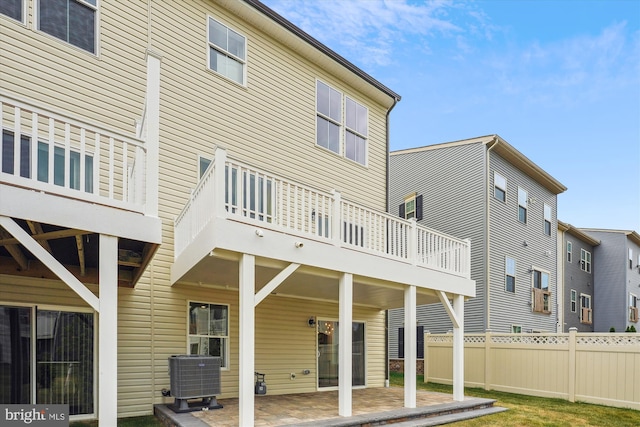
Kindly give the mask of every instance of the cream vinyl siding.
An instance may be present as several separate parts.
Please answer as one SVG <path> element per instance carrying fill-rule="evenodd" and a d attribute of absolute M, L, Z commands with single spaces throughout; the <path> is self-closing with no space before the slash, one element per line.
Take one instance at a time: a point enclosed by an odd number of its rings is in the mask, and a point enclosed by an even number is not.
<path fill-rule="evenodd" d="M 103 0 L 99 2 L 99 28 L 97 56 L 36 30 L 33 12 L 34 0 L 26 0 L 29 6 L 26 26 L 0 14 L 0 62 L 2 69 L 0 80 L 0 89 L 105 125 L 133 135 L 135 131 L 134 120 L 140 117 L 144 106 L 146 78 L 145 54 L 147 43 L 147 20 L 146 5 L 141 2 L 127 2 L 123 3 Z"/>
<path fill-rule="evenodd" d="M 228 149 L 228 155 L 266 170 L 327 190 L 337 187 L 345 198 L 384 210 L 386 141 L 385 136 L 386 108 L 352 89 L 336 77 L 325 73 L 322 68 L 284 46 L 278 44 L 269 36 L 212 4 L 204 2 L 181 3 L 171 2 L 154 2 L 152 10 L 152 46 L 163 54 L 161 98 L 161 138 L 163 143 L 161 156 L 171 156 L 172 167 L 161 166 L 166 178 L 177 177 L 182 181 L 185 166 L 194 165 L 198 154 L 212 153 L 214 144 Z M 315 146 L 315 90 L 317 78 L 369 108 L 369 164 L 367 168 Z M 207 24 L 209 16 L 247 37 L 247 86 L 243 87 L 209 70 L 207 62 Z M 188 193 L 181 189 L 176 195 L 180 201 L 186 200 Z M 185 186 L 196 186 L 195 174 L 189 174 L 194 179 Z"/>

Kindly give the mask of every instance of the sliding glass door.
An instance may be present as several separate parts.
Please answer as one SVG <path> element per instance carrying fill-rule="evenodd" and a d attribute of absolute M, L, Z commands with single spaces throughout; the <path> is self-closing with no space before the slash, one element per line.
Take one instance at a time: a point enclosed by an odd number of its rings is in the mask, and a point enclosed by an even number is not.
<path fill-rule="evenodd" d="M 0 404 L 68 404 L 70 415 L 94 413 L 94 315 L 90 313 L 52 310 L 41 310 L 36 308 L 0 306 Z"/>
<path fill-rule="evenodd" d="M 338 387 L 339 349 L 339 334 L 337 321 L 323 320 L 317 321 L 318 333 L 318 387 Z M 365 325 L 361 322 L 352 322 L 352 382 L 353 386 L 365 386 Z"/>

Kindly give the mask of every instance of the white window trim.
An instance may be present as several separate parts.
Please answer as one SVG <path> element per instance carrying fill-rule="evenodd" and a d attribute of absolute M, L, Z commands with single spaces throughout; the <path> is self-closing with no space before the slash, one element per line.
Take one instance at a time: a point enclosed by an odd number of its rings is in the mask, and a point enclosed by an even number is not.
<path fill-rule="evenodd" d="M 518 221 L 523 224 L 527 224 L 528 222 L 528 192 L 524 189 L 520 187 L 518 187 Z M 525 221 L 520 221 L 520 207 L 524 208 L 525 212 Z M 524 200 L 522 203 L 520 196 L 522 192 L 524 195 Z"/>
<path fill-rule="evenodd" d="M 545 228 L 543 230 L 545 235 L 550 236 L 553 234 L 552 227 L 552 208 L 550 204 L 544 203 L 543 206 L 543 215 L 544 219 L 543 223 Z M 547 221 L 549 224 L 549 232 L 547 235 L 546 230 L 546 225 Z M 547 214 L 548 211 L 548 216 Z"/>
<path fill-rule="evenodd" d="M 217 76 L 219 76 L 232 83 L 245 88 L 247 87 L 247 75 L 249 51 L 249 45 L 247 36 L 234 28 L 228 25 L 211 15 L 207 15 L 206 24 L 206 30 L 207 38 L 206 36 L 207 54 L 206 59 L 207 63 L 205 65 L 207 70 Z M 240 58 L 227 51 L 223 50 L 210 42 L 209 20 L 212 20 L 244 37 L 245 43 L 245 59 Z M 243 70 L 242 75 L 242 82 L 238 82 L 227 76 L 215 70 L 210 67 L 211 61 L 211 48 L 230 56 L 239 61 L 242 65 Z"/>
<path fill-rule="evenodd" d="M 100 5 L 101 0 L 96 0 L 96 6 L 92 5 L 83 0 L 74 0 L 85 5 L 95 10 L 94 37 L 95 47 L 95 52 L 90 52 L 61 39 L 47 33 L 39 29 L 39 4 L 41 0 L 34 0 L 33 9 L 33 20 L 32 24 L 34 29 L 40 34 L 55 41 L 64 43 L 66 45 L 80 52 L 96 57 L 100 57 L 100 24 L 101 20 Z M 25 0 L 26 4 L 29 0 Z"/>
<path fill-rule="evenodd" d="M 516 281 L 517 263 L 516 259 L 508 256 L 505 256 L 505 285 L 504 289 L 506 293 L 507 292 L 511 294 L 515 294 L 516 292 Z M 512 292 L 507 289 L 507 276 L 511 276 L 507 270 L 507 260 L 509 259 L 513 259 L 514 263 L 514 271 L 512 276 L 514 279 L 514 291 Z"/>
<path fill-rule="evenodd" d="M 343 141 L 344 145 L 343 152 L 344 158 L 359 165 L 364 167 L 368 167 L 369 149 L 369 108 L 364 104 L 345 94 L 343 94 L 343 118 L 344 128 L 343 132 L 344 134 Z M 360 106 L 366 109 L 367 135 L 360 134 L 357 130 L 349 128 L 347 124 L 347 99 L 353 102 L 358 106 Z M 356 160 L 348 158 L 346 152 L 346 133 L 349 132 L 365 140 L 365 156 L 364 163 L 361 163 Z"/>
<path fill-rule="evenodd" d="M 592 323 L 592 318 L 591 320 L 587 319 L 583 319 L 582 314 L 584 308 L 587 308 L 591 310 L 591 313 L 593 313 L 592 304 L 592 296 L 588 294 L 582 293 L 580 293 L 580 310 L 579 315 L 581 324 L 582 323 Z M 589 301 L 589 307 L 584 307 L 583 304 L 582 306 L 583 298 Z"/>
<path fill-rule="evenodd" d="M 21 0 L 22 10 L 22 20 L 17 20 L 7 15 L 1 14 L 0 15 L 0 16 L 13 22 L 22 24 L 23 26 L 27 26 L 27 22 L 28 4 L 29 0 Z"/>
<path fill-rule="evenodd" d="M 504 203 L 506 203 L 507 199 L 507 179 L 501 174 L 495 171 L 494 172 L 494 198 Z M 502 190 L 505 194 L 505 200 L 503 201 L 497 198 L 495 194 L 495 188 L 498 188 Z M 504 182 L 504 189 L 502 186 L 498 185 L 498 177 L 500 177 Z"/>
<path fill-rule="evenodd" d="M 319 148 L 327 152 L 342 158 L 344 158 L 344 133 L 345 109 L 344 102 L 345 94 L 328 83 L 320 79 L 315 79 L 315 100 L 314 98 L 315 105 L 314 107 L 315 111 L 315 134 L 314 145 Z M 318 109 L 318 84 L 319 82 L 340 93 L 341 102 L 340 103 L 341 107 L 340 116 L 340 122 L 322 113 Z M 318 144 L 318 132 L 317 117 L 320 117 L 340 127 L 338 134 L 338 152 L 335 152 L 327 147 Z"/>
<path fill-rule="evenodd" d="M 581 270 L 588 273 L 588 274 L 592 274 L 592 257 L 591 252 L 585 250 L 585 249 L 581 248 L 581 252 L 580 265 Z M 588 263 L 586 254 L 589 254 L 588 258 L 591 260 Z M 589 265 L 589 269 L 587 271 L 587 264 Z M 584 260 L 584 265 L 583 263 Z"/>
<path fill-rule="evenodd" d="M 573 289 L 571 289 L 570 294 L 570 310 L 572 313 L 576 313 L 577 311 L 577 291 Z"/>
<path fill-rule="evenodd" d="M 186 350 L 185 354 L 190 354 L 190 335 L 199 336 L 196 334 L 190 334 L 189 328 L 190 316 L 190 311 L 189 313 L 191 303 L 196 303 L 212 305 L 225 306 L 227 307 L 227 333 L 226 337 L 227 341 L 225 348 L 224 362 L 226 361 L 227 366 L 220 366 L 221 371 L 229 371 L 231 363 L 230 362 L 230 355 L 231 337 L 230 333 L 231 327 L 231 313 L 230 304 L 222 303 L 211 302 L 207 302 L 203 300 L 187 300 L 186 309 Z"/>
<path fill-rule="evenodd" d="M 567 257 L 567 259 L 566 257 L 568 263 L 572 263 L 573 256 L 573 245 L 571 241 L 567 241 L 566 249 Z"/>
<path fill-rule="evenodd" d="M 413 216 L 411 218 L 415 218 L 416 216 L 416 203 L 415 205 L 417 194 L 418 193 L 414 192 L 404 198 L 405 212 L 404 219 L 411 219 L 407 217 L 409 212 L 407 209 L 407 203 L 411 202 L 412 200 L 414 203 L 414 208 L 412 212 L 413 212 Z"/>

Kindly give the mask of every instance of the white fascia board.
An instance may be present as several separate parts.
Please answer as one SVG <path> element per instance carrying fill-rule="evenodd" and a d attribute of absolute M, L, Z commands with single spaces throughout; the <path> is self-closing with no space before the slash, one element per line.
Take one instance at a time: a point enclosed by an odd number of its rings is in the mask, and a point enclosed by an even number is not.
<path fill-rule="evenodd" d="M 161 244 L 161 219 L 116 208 L 75 200 L 22 188 L 0 184 L 0 215 L 65 227 L 101 234 L 105 234 L 144 242 Z"/>
<path fill-rule="evenodd" d="M 263 237 L 258 237 L 255 231 L 258 226 L 216 218 L 209 223 L 175 261 L 172 267 L 171 280 L 173 284 L 181 279 L 185 274 L 213 249 L 221 249 L 284 261 L 290 263 L 353 274 L 355 276 L 369 277 L 384 281 L 414 285 L 420 288 L 439 290 L 444 292 L 462 295 L 466 297 L 474 297 L 476 292 L 475 281 L 443 272 L 380 256 L 341 247 L 311 239 L 307 239 L 262 228 Z M 296 247 L 296 242 L 303 242 L 303 247 Z"/>

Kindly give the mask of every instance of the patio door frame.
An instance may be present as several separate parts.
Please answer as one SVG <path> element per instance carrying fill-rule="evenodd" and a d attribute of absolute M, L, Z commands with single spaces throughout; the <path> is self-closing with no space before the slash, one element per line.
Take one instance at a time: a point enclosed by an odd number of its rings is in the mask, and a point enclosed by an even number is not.
<path fill-rule="evenodd" d="M 316 383 L 316 387 L 318 391 L 338 390 L 338 383 L 334 386 L 320 386 L 320 344 L 318 339 L 320 330 L 320 325 L 324 322 L 333 322 L 335 325 L 335 331 L 338 331 L 338 324 L 339 320 L 335 318 L 318 316 L 316 323 L 316 370 L 317 374 Z M 363 373 L 363 384 L 357 385 L 352 385 L 352 389 L 366 388 L 367 382 L 367 351 L 366 353 L 367 345 L 367 322 L 353 319 L 352 323 L 357 324 L 361 324 L 363 327 L 363 346 L 361 363 L 364 368 Z M 337 378 L 339 367 L 336 363 L 336 381 Z M 335 345 L 338 347 L 338 355 L 339 353 L 339 344 L 336 339 Z"/>
<path fill-rule="evenodd" d="M 97 415 L 98 401 L 98 323 L 99 319 L 95 311 L 90 308 L 84 307 L 75 307 L 44 304 L 22 303 L 0 300 L 0 306 L 4 307 L 19 308 L 26 308 L 30 310 L 30 347 L 31 347 L 29 364 L 30 370 L 30 385 L 29 385 L 31 405 L 38 404 L 37 399 L 37 351 L 37 314 L 38 310 L 45 311 L 58 311 L 62 312 L 91 314 L 93 317 L 93 379 L 92 389 L 93 413 L 70 415 L 70 421 L 78 421 L 88 419 L 95 419 Z"/>

